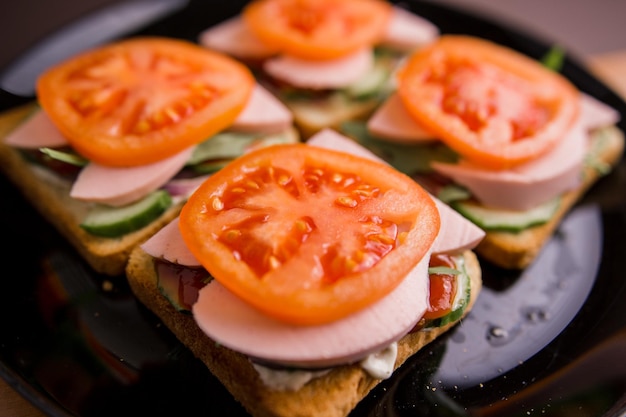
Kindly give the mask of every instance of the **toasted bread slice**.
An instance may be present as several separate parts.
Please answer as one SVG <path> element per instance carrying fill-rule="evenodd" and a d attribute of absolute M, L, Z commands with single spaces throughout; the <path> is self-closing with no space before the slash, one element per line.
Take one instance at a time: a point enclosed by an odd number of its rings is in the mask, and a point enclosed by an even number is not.
<path fill-rule="evenodd" d="M 224 385 L 253 417 L 263 417 L 321 416 L 330 417 L 344 417 L 381 381 L 372 377 L 358 365 L 347 365 L 335 367 L 329 372 L 310 381 L 297 391 L 275 390 L 265 385 L 250 361 L 246 356 L 219 345 L 210 339 L 199 329 L 191 315 L 179 312 L 172 305 L 161 293 L 158 287 L 153 258 L 139 247 L 132 252 L 127 269 L 128 281 L 133 292 L 144 305 L 158 316 L 179 340 L 193 352 Z M 398 342 L 398 354 L 395 365 L 396 370 L 413 354 L 455 325 L 458 321 L 438 328 L 416 331 L 405 336 Z M 464 254 L 466 270 L 471 278 L 471 300 L 460 320 L 470 311 L 476 300 L 482 285 L 480 265 L 474 253 L 467 250 Z"/>
<path fill-rule="evenodd" d="M 620 161 L 624 150 L 624 133 L 614 125 L 597 131 L 592 137 L 591 153 L 582 175 L 583 180 L 579 188 L 565 193 L 561 197 L 561 201 L 558 209 L 547 223 L 525 229 L 521 232 L 489 231 L 475 250 L 481 257 L 500 267 L 511 269 L 523 269 L 530 265 L 563 219 L 575 204 L 579 201 L 592 185 L 596 183 L 607 169 L 612 168 Z"/>
<path fill-rule="evenodd" d="M 294 118 L 294 123 L 300 132 L 302 138 L 308 138 L 312 136 L 317 132 L 327 128 L 339 130 L 343 122 L 354 120 L 366 120 L 380 104 L 380 99 L 374 98 L 363 100 L 351 100 L 340 94 L 335 94 L 322 101 L 284 100 L 285 105 L 292 111 Z"/>
<path fill-rule="evenodd" d="M 155 220 L 140 229 L 117 238 L 101 237 L 89 233 L 80 226 L 91 205 L 71 198 L 69 194 L 71 186 L 69 182 L 61 180 L 44 169 L 27 162 L 17 150 L 0 142 L 0 168 L 12 183 L 14 183 L 25 197 L 41 214 L 48 221 L 70 242 L 95 271 L 112 276 L 123 274 L 127 262 L 133 248 L 142 243 L 176 217 L 183 205 L 182 201 L 173 204 Z M 27 118 L 35 108 L 35 103 L 9 111 L 0 116 L 0 138 L 4 138 L 14 128 Z M 294 128 L 292 134 L 297 138 L 297 133 Z"/>
<path fill-rule="evenodd" d="M 614 169 L 620 161 L 624 151 L 625 141 L 624 134 L 615 124 L 595 129 L 590 136 L 590 149 L 586 157 L 579 187 L 563 194 L 559 197 L 558 206 L 547 222 L 528 227 L 520 231 L 495 229 L 485 230 L 486 236 L 474 250 L 482 259 L 505 269 L 524 269 L 534 261 L 544 245 L 550 238 L 562 220 L 572 208 L 597 181 Z M 408 173 L 413 168 L 411 164 L 420 164 L 422 171 L 429 163 L 429 158 L 445 160 L 449 157 L 445 152 L 423 151 L 399 148 L 386 149 L 381 147 L 377 152 L 387 152 L 397 164 L 396 168 Z M 362 133 L 362 127 L 355 124 L 350 126 L 343 126 L 343 132 L 366 147 L 379 146 L 383 141 L 374 142 Z M 431 191 L 436 194 L 438 185 L 436 179 Z M 424 156 L 422 161 L 417 162 L 416 154 L 420 153 Z M 428 188 L 428 182 L 422 184 Z M 455 206 L 454 201 L 450 205 Z M 474 203 L 479 207 L 480 203 Z"/>
<path fill-rule="evenodd" d="M 402 61 L 405 53 L 392 49 L 380 48 L 374 54 L 374 65 L 367 73 L 356 82 L 344 88 L 325 90 L 315 90 L 301 89 L 297 87 L 286 87 L 282 82 L 274 80 L 271 76 L 260 72 L 260 82 L 286 105 L 292 113 L 294 125 L 299 129 L 302 139 L 307 139 L 316 133 L 326 128 L 339 130 L 342 124 L 347 121 L 367 120 L 394 88 L 395 82 L 394 74 Z"/>
<path fill-rule="evenodd" d="M 77 250 L 80 254 L 97 272 L 113 276 L 123 274 L 128 258 L 133 248 L 148 238 L 174 218 L 180 210 L 182 203 L 174 204 L 157 219 L 143 228 L 119 238 L 107 238 L 92 235 L 79 226 L 90 205 L 73 199 L 69 195 L 71 185 L 67 182 L 63 181 L 27 162 L 17 150 L 0 143 L 0 166 L 5 174 L 18 188 L 25 197 Z M 0 117 L 0 137 L 4 137 L 33 111 L 33 106 L 29 105 L 11 111 Z"/>

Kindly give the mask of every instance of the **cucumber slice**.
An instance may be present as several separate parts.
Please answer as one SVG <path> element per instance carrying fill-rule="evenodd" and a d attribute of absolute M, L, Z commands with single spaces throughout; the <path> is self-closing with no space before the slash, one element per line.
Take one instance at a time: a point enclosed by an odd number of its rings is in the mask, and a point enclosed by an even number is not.
<path fill-rule="evenodd" d="M 375 66 L 356 82 L 350 85 L 343 90 L 350 98 L 357 100 L 371 98 L 386 90 L 387 85 L 391 72 L 389 68 L 382 64 L 377 63 Z"/>
<path fill-rule="evenodd" d="M 51 148 L 40 148 L 40 152 L 41 152 L 53 159 L 76 166 L 81 167 L 85 166 L 89 161 L 81 156 L 72 151 L 63 151 Z"/>
<path fill-rule="evenodd" d="M 455 184 L 451 184 L 443 187 L 437 194 L 437 197 L 443 202 L 450 205 L 453 201 L 466 200 L 470 198 L 471 194 L 468 190 L 461 186 Z"/>
<path fill-rule="evenodd" d="M 503 231 L 516 233 L 528 228 L 543 224 L 550 220 L 558 209 L 561 202 L 560 198 L 556 197 L 534 208 L 524 211 L 517 211 L 488 208 L 482 206 L 472 201 L 454 201 L 449 204 L 452 207 L 465 217 L 484 230 L 491 231 Z"/>
<path fill-rule="evenodd" d="M 93 235 L 105 237 L 118 237 L 142 228 L 161 215 L 172 203 L 172 198 L 169 193 L 163 190 L 157 190 L 137 202 L 121 207 L 112 207 L 103 205 L 99 205 L 89 212 L 80 226 Z"/>
<path fill-rule="evenodd" d="M 400 60 L 400 56 L 390 51 L 379 49 L 375 51 L 374 60 L 374 64 L 371 69 L 358 80 L 350 85 L 340 90 L 344 94 L 351 100 L 366 100 L 378 98 L 383 98 L 392 92 L 394 88 L 395 80 L 392 76 L 397 67 Z"/>
<path fill-rule="evenodd" d="M 469 304 L 471 295 L 471 281 L 466 271 L 463 257 L 459 256 L 454 258 L 457 269 L 455 270 L 457 279 L 457 290 L 453 301 L 451 310 L 449 313 L 442 317 L 428 321 L 425 325 L 426 328 L 440 327 L 450 323 L 458 321 L 462 316 L 466 308 Z"/>

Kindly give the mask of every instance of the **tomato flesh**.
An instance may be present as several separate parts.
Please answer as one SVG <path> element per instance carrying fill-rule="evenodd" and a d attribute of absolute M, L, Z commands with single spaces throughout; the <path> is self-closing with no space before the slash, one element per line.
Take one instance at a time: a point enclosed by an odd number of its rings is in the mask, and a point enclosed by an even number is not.
<path fill-rule="evenodd" d="M 453 302 L 455 298 L 457 290 L 457 280 L 456 275 L 440 273 L 430 274 L 430 287 L 429 306 L 423 318 L 429 320 L 442 317 L 451 312 Z M 434 267 L 443 266 L 451 268 L 456 268 L 455 264 L 453 260 L 449 255 L 439 254 L 433 254 L 430 260 L 430 267 Z"/>
<path fill-rule="evenodd" d="M 243 18 L 252 31 L 265 43 L 284 53 L 305 59 L 318 60 L 334 59 L 355 52 L 361 48 L 370 47 L 380 39 L 389 23 L 391 11 L 390 5 L 379 0 L 258 0 L 251 3 L 244 9 Z"/>
<path fill-rule="evenodd" d="M 252 92 L 254 80 L 250 71 L 241 64 L 226 56 L 212 52 L 188 42 L 162 38 L 135 38 L 88 51 L 61 63 L 45 72 L 38 80 L 37 91 L 40 105 L 78 153 L 92 161 L 111 166 L 131 166 L 148 164 L 168 157 L 211 136 L 231 124 L 244 107 Z"/>
<path fill-rule="evenodd" d="M 549 120 L 552 112 L 548 104 L 533 100 L 525 89 L 525 85 L 502 73 L 489 74 L 488 69 L 473 63 L 447 62 L 443 71 L 431 74 L 427 80 L 428 84 L 439 85 L 442 91 L 441 107 L 444 113 L 458 117 L 467 126 L 469 130 L 478 133 L 487 126 L 494 117 L 506 117 L 512 126 L 511 141 L 516 141 L 536 134 Z"/>
<path fill-rule="evenodd" d="M 577 116 L 579 103 L 577 91 L 566 79 L 544 67 L 539 63 L 512 50 L 480 39 L 464 36 L 446 35 L 430 46 L 413 54 L 400 72 L 398 92 L 406 108 L 418 123 L 434 133 L 449 146 L 468 160 L 490 168 L 505 169 L 525 162 L 544 154 L 554 147 L 564 136 Z"/>
<path fill-rule="evenodd" d="M 389 293 L 427 253 L 439 230 L 439 214 L 431 197 L 410 178 L 385 165 L 342 153 L 299 144 L 274 146 L 256 151 L 236 160 L 208 179 L 192 196 L 183 209 L 179 223 L 183 237 L 192 252 L 215 278 L 237 295 L 264 312 L 281 320 L 301 324 L 320 324 L 341 318 L 362 308 Z"/>

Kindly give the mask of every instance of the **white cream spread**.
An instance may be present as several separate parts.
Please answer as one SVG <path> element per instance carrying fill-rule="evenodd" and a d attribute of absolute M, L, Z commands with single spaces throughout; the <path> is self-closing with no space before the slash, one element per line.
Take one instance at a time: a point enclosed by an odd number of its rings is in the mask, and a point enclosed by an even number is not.
<path fill-rule="evenodd" d="M 317 370 L 289 369 L 276 369 L 270 368 L 257 364 L 252 363 L 254 368 L 255 368 L 264 384 L 273 389 L 281 391 L 297 391 L 308 382 L 313 379 L 324 375 L 331 371 L 329 369 Z"/>
<path fill-rule="evenodd" d="M 331 371 L 331 369 L 316 370 L 292 369 L 275 369 L 252 363 L 264 384 L 273 389 L 283 391 L 297 391 L 308 382 L 316 378 L 324 375 Z M 378 379 L 385 379 L 390 377 L 393 373 L 399 345 L 395 342 L 379 352 L 371 354 L 358 363 L 371 377 Z"/>
<path fill-rule="evenodd" d="M 396 342 L 394 342 L 380 352 L 374 353 L 369 355 L 358 364 L 372 377 L 378 379 L 385 379 L 390 377 L 393 372 L 398 350 L 398 346 Z"/>

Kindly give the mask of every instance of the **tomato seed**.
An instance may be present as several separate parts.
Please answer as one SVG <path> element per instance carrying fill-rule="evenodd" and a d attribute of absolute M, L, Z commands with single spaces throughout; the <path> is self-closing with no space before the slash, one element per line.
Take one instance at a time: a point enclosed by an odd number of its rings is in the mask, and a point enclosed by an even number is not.
<path fill-rule="evenodd" d="M 344 270 L 347 272 L 352 272 L 356 270 L 359 264 L 357 261 L 356 261 L 351 257 L 346 257 L 344 261 Z"/>
<path fill-rule="evenodd" d="M 347 196 L 343 196 L 336 199 L 335 202 L 339 205 L 346 207 L 353 208 L 357 206 L 358 204 L 357 200 L 351 197 Z"/>
<path fill-rule="evenodd" d="M 216 211 L 220 211 L 224 209 L 224 202 L 218 197 L 214 197 L 212 200 L 212 208 Z"/>
<path fill-rule="evenodd" d="M 133 132 L 137 134 L 143 134 L 151 130 L 151 124 L 146 120 L 141 120 L 133 127 Z"/>
<path fill-rule="evenodd" d="M 260 189 L 260 185 L 256 182 L 252 180 L 247 180 L 245 184 L 249 189 L 259 190 Z"/>
<path fill-rule="evenodd" d="M 270 255 L 268 258 L 269 269 L 273 270 L 279 268 L 281 265 L 282 264 L 276 256 Z"/>
<path fill-rule="evenodd" d="M 295 222 L 295 225 L 298 232 L 307 232 L 311 230 L 311 228 L 309 224 L 305 221 L 300 219 Z"/>
<path fill-rule="evenodd" d="M 230 242 L 234 241 L 242 236 L 242 232 L 240 230 L 236 229 L 230 229 L 224 234 L 225 240 L 229 241 Z"/>
<path fill-rule="evenodd" d="M 284 186 L 288 185 L 291 181 L 291 177 L 283 174 L 278 177 L 276 181 L 280 186 Z"/>

